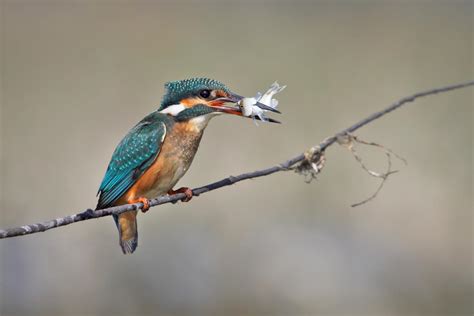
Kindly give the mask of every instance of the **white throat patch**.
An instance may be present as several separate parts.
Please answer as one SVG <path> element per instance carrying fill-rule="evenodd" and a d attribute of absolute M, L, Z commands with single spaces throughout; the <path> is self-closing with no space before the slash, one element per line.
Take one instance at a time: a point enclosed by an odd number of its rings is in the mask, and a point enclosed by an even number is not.
<path fill-rule="evenodd" d="M 211 118 L 217 115 L 217 113 L 211 113 L 204 115 L 193 118 L 188 121 L 198 130 L 202 130 L 206 127 L 208 123 Z"/>
<path fill-rule="evenodd" d="M 169 114 L 173 116 L 176 116 L 181 112 L 186 109 L 186 107 L 180 103 L 178 104 L 171 105 L 160 111 L 160 113 L 165 114 Z"/>

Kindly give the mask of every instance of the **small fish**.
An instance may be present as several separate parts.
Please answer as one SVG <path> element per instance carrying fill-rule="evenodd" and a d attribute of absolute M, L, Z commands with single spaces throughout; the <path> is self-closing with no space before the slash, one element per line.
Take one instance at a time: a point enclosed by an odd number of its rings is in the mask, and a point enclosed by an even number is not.
<path fill-rule="evenodd" d="M 238 103 L 244 116 L 251 117 L 255 120 L 256 116 L 260 121 L 268 121 L 272 120 L 265 115 L 266 110 L 262 109 L 255 104 L 258 102 L 274 109 L 278 106 L 278 101 L 272 97 L 277 93 L 281 92 L 287 86 L 281 86 L 275 81 L 270 87 L 263 95 L 259 92 L 255 97 L 248 97 L 244 98 Z"/>
<path fill-rule="evenodd" d="M 270 87 L 258 100 L 258 102 L 262 103 L 269 106 L 275 109 L 278 105 L 278 100 L 274 99 L 273 98 L 274 95 L 280 92 L 286 88 L 286 85 L 282 86 L 279 85 L 278 82 L 274 82 Z"/>

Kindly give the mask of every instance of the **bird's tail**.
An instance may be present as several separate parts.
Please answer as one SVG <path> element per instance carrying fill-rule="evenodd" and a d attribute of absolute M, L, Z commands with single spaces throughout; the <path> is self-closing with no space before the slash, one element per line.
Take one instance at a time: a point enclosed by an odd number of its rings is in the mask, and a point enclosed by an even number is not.
<path fill-rule="evenodd" d="M 121 247 L 124 254 L 129 254 L 133 253 L 136 249 L 138 245 L 138 236 L 137 223 L 136 219 L 137 211 L 129 211 L 117 215 L 113 215 L 116 224 L 119 232 L 119 243 Z"/>

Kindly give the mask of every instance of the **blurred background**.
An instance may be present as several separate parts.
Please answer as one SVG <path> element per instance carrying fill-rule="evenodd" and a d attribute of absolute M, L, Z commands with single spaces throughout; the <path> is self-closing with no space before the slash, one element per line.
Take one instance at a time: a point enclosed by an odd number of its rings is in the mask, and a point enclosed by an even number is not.
<path fill-rule="evenodd" d="M 12 1 L 1 1 L 1 228 L 16 226 L 68 215 L 96 205 L 95 195 L 115 146 L 135 123 L 159 106 L 165 81 L 201 76 L 219 79 L 240 94 L 252 96 L 277 80 L 289 87 L 279 96 L 283 125 L 259 124 L 234 117 L 219 117 L 210 123 L 190 171 L 177 185 L 194 187 L 228 176 L 273 165 L 301 152 L 339 130 L 411 93 L 473 79 L 473 3 L 469 1 L 405 1 L 249 2 L 155 1 Z M 166 204 L 139 216 L 140 241 L 137 253 L 125 257 L 119 248 L 116 228 L 111 218 L 93 220 L 29 236 L 0 240 L 0 315 L 473 315 L 472 127 L 473 88 L 422 98 L 358 131 L 359 137 L 384 144 L 408 160 L 408 167 L 394 160 L 398 173 L 392 176 L 374 201 L 353 209 L 349 206 L 371 195 L 380 182 L 364 173 L 347 151 L 336 145 L 328 149 L 326 166 L 318 180 L 306 185 L 303 177 L 288 172 L 244 182 L 196 198 L 190 203 Z M 368 148 L 358 148 L 369 167 L 383 172 L 386 162 L 383 152 Z"/>

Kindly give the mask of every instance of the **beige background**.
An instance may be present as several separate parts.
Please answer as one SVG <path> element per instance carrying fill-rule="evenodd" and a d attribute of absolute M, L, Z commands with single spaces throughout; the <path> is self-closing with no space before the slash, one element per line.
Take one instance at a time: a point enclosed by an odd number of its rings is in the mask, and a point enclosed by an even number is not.
<path fill-rule="evenodd" d="M 253 125 L 250 120 L 221 116 L 210 123 L 192 168 L 179 184 L 193 186 L 274 164 L 298 153 L 344 127 L 406 95 L 429 88 L 473 79 L 473 5 L 471 1 L 299 2 L 180 2 L 3 1 L 1 5 L 1 227 L 15 226 L 70 214 L 95 205 L 95 194 L 115 145 L 138 120 L 158 107 L 166 81 L 202 75 L 221 80 L 238 93 L 252 95 L 277 79 L 289 87 L 280 96 L 283 125 Z M 188 204 L 165 205 L 139 217 L 140 245 L 134 256 L 121 255 L 112 218 L 80 223 L 40 234 L 0 241 L 0 315 L 198 315 L 257 315 L 261 314 L 300 315 L 469 315 L 473 313 L 472 232 L 472 126 L 473 88 L 422 99 L 359 131 L 359 136 L 383 143 L 409 160 L 408 166 L 395 162 L 401 172 L 393 176 L 375 201 L 354 209 L 349 206 L 372 194 L 379 182 L 365 174 L 347 152 L 336 146 L 329 148 L 327 165 L 319 179 L 308 185 L 293 172 L 246 182 L 199 197 Z M 370 167 L 380 170 L 386 167 L 383 152 L 359 148 Z"/>

